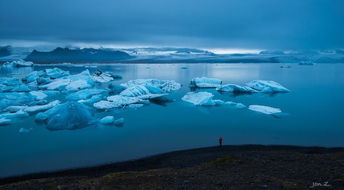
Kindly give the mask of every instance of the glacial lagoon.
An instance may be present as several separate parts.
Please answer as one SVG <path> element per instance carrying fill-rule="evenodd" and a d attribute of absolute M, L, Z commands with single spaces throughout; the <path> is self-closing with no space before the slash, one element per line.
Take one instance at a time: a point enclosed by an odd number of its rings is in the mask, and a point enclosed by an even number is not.
<path fill-rule="evenodd" d="M 0 177 L 55 170 L 96 165 L 132 159 L 175 150 L 185 149 L 217 145 L 218 136 L 222 136 L 225 144 L 235 145 L 240 144 L 291 145 L 335 147 L 344 145 L 344 110 L 344 64 L 324 64 L 308 65 L 286 64 L 109 64 L 95 64 L 71 65 L 57 65 L 26 67 L 0 71 L 0 77 L 12 77 L 21 78 L 33 71 L 56 67 L 68 71 L 72 74 L 76 74 L 88 69 L 92 73 L 99 69 L 103 71 L 110 71 L 123 77 L 115 83 L 121 84 L 134 79 L 147 79 L 151 78 L 169 80 L 174 80 L 183 85 L 179 90 L 171 92 L 168 97 L 174 101 L 164 103 L 154 102 L 139 108 L 118 109 L 107 111 L 95 111 L 94 116 L 98 120 L 111 114 L 115 119 L 124 118 L 124 126 L 111 126 L 99 125 L 73 130 L 60 130 L 56 131 L 48 130 L 44 124 L 35 122 L 34 116 L 19 119 L 10 125 L 0 126 Z M 222 80 L 224 84 L 231 83 L 241 85 L 253 80 L 273 80 L 288 88 L 291 92 L 273 94 L 265 93 L 243 94 L 221 93 L 213 89 L 194 89 L 189 86 L 190 82 L 193 78 L 202 76 L 218 78 Z M 239 102 L 247 106 L 256 104 L 280 108 L 284 114 L 279 117 L 254 112 L 248 109 L 238 109 L 227 106 L 196 106 L 181 100 L 184 95 L 190 91 L 201 92 L 209 92 L 215 95 L 214 99 L 219 99 L 225 101 Z M 21 128 L 28 129 L 28 132 L 19 132 Z M 280 66 L 291 65 L 288 68 Z"/>

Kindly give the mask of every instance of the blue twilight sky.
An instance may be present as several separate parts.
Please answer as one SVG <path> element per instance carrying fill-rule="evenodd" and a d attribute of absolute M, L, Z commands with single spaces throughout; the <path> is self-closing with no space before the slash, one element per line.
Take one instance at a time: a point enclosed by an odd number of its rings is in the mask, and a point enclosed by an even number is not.
<path fill-rule="evenodd" d="M 175 46 L 209 48 L 283 49 L 328 49 L 344 47 L 344 0 L 0 0 L 0 44 L 17 42 L 28 43 L 49 42 L 67 44 L 111 44 L 121 46 Z"/>

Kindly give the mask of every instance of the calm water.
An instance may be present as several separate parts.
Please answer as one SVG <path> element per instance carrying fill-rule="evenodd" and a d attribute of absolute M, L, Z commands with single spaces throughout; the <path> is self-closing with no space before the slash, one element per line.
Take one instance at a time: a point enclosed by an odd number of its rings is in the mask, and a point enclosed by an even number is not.
<path fill-rule="evenodd" d="M 121 117 L 125 118 L 125 125 L 121 127 L 93 127 L 70 131 L 48 131 L 44 126 L 36 124 L 32 118 L 28 118 L 10 126 L 0 127 L 0 177 L 26 173 L 102 164 L 112 162 L 137 158 L 154 154 L 176 150 L 216 145 L 218 136 L 224 137 L 224 144 L 275 144 L 336 147 L 344 145 L 344 64 L 320 64 L 312 66 L 293 65 L 289 68 L 282 69 L 279 64 L 119 64 L 115 65 L 98 66 L 103 70 L 113 71 L 124 77 L 116 82 L 121 83 L 131 79 L 144 78 L 172 79 L 184 85 L 181 90 L 171 93 L 174 102 L 163 105 L 151 104 L 136 110 L 128 110 L 114 113 L 96 113 L 97 117 L 113 114 L 117 118 Z M 260 94 L 238 96 L 234 97 L 229 94 L 221 94 L 214 90 L 205 90 L 212 92 L 219 99 L 241 102 L 247 105 L 258 104 L 281 108 L 287 115 L 279 119 L 247 110 L 232 109 L 224 106 L 214 107 L 196 107 L 181 101 L 181 97 L 190 90 L 188 85 L 191 78 L 203 76 L 220 78 L 226 83 L 233 83 L 242 84 L 251 80 L 258 79 L 273 80 L 280 83 L 292 91 L 286 94 L 278 94 L 273 96 Z M 23 68 L 10 73 L 1 73 L 0 76 L 6 76 L 21 77 L 33 70 L 40 70 L 48 67 L 41 66 L 32 68 Z M 75 73 L 81 72 L 86 67 L 71 67 L 61 66 L 62 69 Z M 28 133 L 18 133 L 21 127 L 34 129 Z M 87 68 L 94 72 L 96 68 Z M 184 65 L 188 69 L 181 69 Z"/>

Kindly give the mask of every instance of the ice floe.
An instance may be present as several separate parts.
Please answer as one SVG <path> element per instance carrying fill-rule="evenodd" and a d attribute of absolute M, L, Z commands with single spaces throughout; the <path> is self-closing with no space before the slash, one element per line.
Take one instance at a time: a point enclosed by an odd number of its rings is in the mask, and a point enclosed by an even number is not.
<path fill-rule="evenodd" d="M 137 85 L 129 87 L 127 89 L 123 90 L 120 94 L 121 96 L 132 97 L 136 97 L 142 99 L 150 99 L 160 97 L 165 95 L 167 94 L 159 94 L 151 93 L 151 92 L 146 86 L 140 85 Z M 164 93 L 159 89 L 156 90 L 152 92 L 159 92 L 157 91 Z"/>
<path fill-rule="evenodd" d="M 60 105 L 60 101 L 59 100 L 55 100 L 45 105 L 40 105 L 27 107 L 23 109 L 24 111 L 29 113 L 43 111 L 50 109 L 58 105 L 59 103 Z"/>
<path fill-rule="evenodd" d="M 178 90 L 181 88 L 181 84 L 178 83 L 173 80 L 167 80 L 149 79 L 138 79 L 134 80 L 129 80 L 128 82 L 121 84 L 123 86 L 127 88 L 139 85 L 147 86 L 147 85 L 159 88 L 165 92 L 168 93 L 172 91 Z"/>
<path fill-rule="evenodd" d="M 0 126 L 3 125 L 10 125 L 12 121 L 10 119 L 4 118 L 0 118 Z"/>
<path fill-rule="evenodd" d="M 220 100 L 213 100 L 214 95 L 212 93 L 206 92 L 188 92 L 187 94 L 182 97 L 182 99 L 183 101 L 191 103 L 195 105 L 204 106 L 210 106 L 217 105 L 225 103 L 224 102 Z"/>
<path fill-rule="evenodd" d="M 192 86 L 190 87 L 203 88 L 216 88 L 221 86 L 222 82 L 222 80 L 215 78 L 201 77 L 196 78 L 192 79 L 190 85 Z"/>
<path fill-rule="evenodd" d="M 31 131 L 33 129 L 31 128 L 20 128 L 18 132 L 21 133 L 27 133 Z"/>
<path fill-rule="evenodd" d="M 135 97 L 129 97 L 118 95 L 113 95 L 115 96 L 111 96 L 107 97 L 107 101 L 104 100 L 94 103 L 93 106 L 98 109 L 108 109 L 117 108 L 132 104 L 139 103 L 141 100 L 139 98 Z"/>
<path fill-rule="evenodd" d="M 260 80 L 254 80 L 247 83 L 246 84 L 247 86 L 256 90 L 260 92 L 267 93 L 287 92 L 289 92 L 289 90 L 280 84 L 274 81 Z"/>
<path fill-rule="evenodd" d="M 272 114 L 277 114 L 282 112 L 281 109 L 267 106 L 261 105 L 251 105 L 247 108 L 253 111 L 259 112 L 265 114 L 271 115 Z"/>
<path fill-rule="evenodd" d="M 234 84 L 225 84 L 227 85 L 223 85 L 217 88 L 216 90 L 223 92 L 241 93 L 253 93 L 258 92 L 258 91 L 250 87 L 246 86 L 242 86 Z"/>
<path fill-rule="evenodd" d="M 32 91 L 30 92 L 29 93 L 37 99 L 35 100 L 41 100 L 46 98 L 47 97 L 49 96 L 42 91 Z"/>
<path fill-rule="evenodd" d="M 230 101 L 225 102 L 225 105 L 228 105 L 235 108 L 240 109 L 246 108 L 246 105 L 245 105 L 241 103 L 234 102 Z"/>
<path fill-rule="evenodd" d="M 101 118 L 99 122 L 102 124 L 107 125 L 113 124 L 114 120 L 115 120 L 114 117 L 115 116 L 106 116 L 102 118 L 102 120 Z"/>

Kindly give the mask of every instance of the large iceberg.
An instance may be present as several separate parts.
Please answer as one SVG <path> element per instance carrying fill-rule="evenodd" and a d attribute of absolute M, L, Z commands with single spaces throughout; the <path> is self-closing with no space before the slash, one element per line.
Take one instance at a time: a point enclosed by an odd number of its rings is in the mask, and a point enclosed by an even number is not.
<path fill-rule="evenodd" d="M 183 101 L 191 103 L 195 105 L 206 106 L 211 106 L 221 104 L 225 103 L 224 102 L 220 100 L 213 100 L 214 95 L 212 93 L 206 92 L 188 92 L 187 94 L 182 97 L 182 99 Z"/>
<path fill-rule="evenodd" d="M 254 80 L 245 84 L 247 85 L 247 86 L 256 90 L 260 92 L 267 93 L 287 92 L 289 92 L 289 90 L 280 84 L 274 81 L 258 80 Z"/>
<path fill-rule="evenodd" d="M 65 129 L 69 130 L 78 129 L 90 126 L 94 124 L 94 121 L 90 111 L 88 107 L 82 104 L 77 102 L 71 101 L 72 102 L 67 102 L 63 104 L 58 105 L 47 111 L 36 116 L 37 121 L 38 120 L 46 120 L 46 125 L 47 129 L 52 130 L 65 130 Z"/>
<path fill-rule="evenodd" d="M 94 81 L 90 74 L 88 70 L 86 70 L 78 74 L 74 75 L 64 76 L 64 74 L 69 74 L 67 73 L 63 73 L 63 71 L 57 70 L 56 73 L 59 73 L 54 77 L 59 76 L 58 78 L 47 84 L 40 86 L 40 88 L 45 89 L 54 90 L 58 90 L 77 91 L 86 88 L 90 88 L 94 86 Z M 54 75 L 54 71 L 50 71 L 52 75 Z"/>
<path fill-rule="evenodd" d="M 125 83 L 121 84 L 123 86 L 127 88 L 139 85 L 147 86 L 147 85 L 155 87 L 160 89 L 167 93 L 173 91 L 177 90 L 181 88 L 181 84 L 178 83 L 173 80 L 167 80 L 149 79 L 138 79 L 134 80 L 131 80 Z"/>
<path fill-rule="evenodd" d="M 217 88 L 216 90 L 223 92 L 241 93 L 254 93 L 258 91 L 250 87 L 246 86 L 242 86 L 234 84 L 225 84 L 227 85 L 223 85 Z"/>
<path fill-rule="evenodd" d="M 222 80 L 216 78 L 200 77 L 199 78 L 195 78 L 191 80 L 191 87 L 202 88 L 216 88 L 221 86 L 222 82 Z"/>
<path fill-rule="evenodd" d="M 252 110 L 253 111 L 259 112 L 265 114 L 271 115 L 272 114 L 277 114 L 282 112 L 281 109 L 267 106 L 261 105 L 250 105 L 248 109 Z"/>

